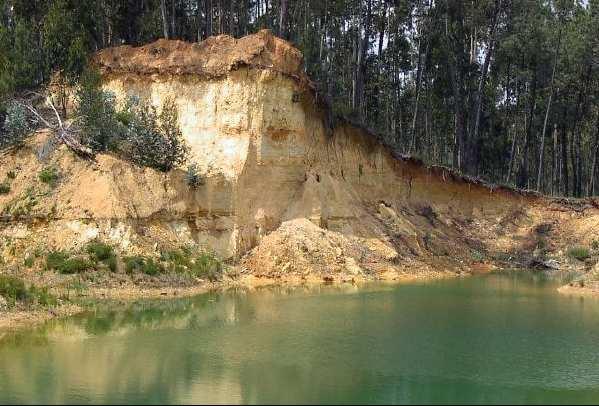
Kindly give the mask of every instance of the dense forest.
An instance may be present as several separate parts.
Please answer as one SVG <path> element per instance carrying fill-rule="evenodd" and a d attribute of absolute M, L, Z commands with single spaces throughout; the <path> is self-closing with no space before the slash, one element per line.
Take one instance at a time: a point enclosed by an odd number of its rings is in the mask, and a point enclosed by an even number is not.
<path fill-rule="evenodd" d="M 161 38 L 200 41 L 211 35 L 228 34 L 239 37 L 266 27 L 295 44 L 304 53 L 306 69 L 315 82 L 320 96 L 329 102 L 336 114 L 348 117 L 372 129 L 398 152 L 417 156 L 426 162 L 454 167 L 465 174 L 554 195 L 581 196 L 599 194 L 599 83 L 599 0 L 579 0 L 0 0 L 0 97 L 5 99 L 48 83 L 53 72 L 61 72 L 65 81 L 76 83 L 90 53 L 102 48 L 123 44 L 139 45 Z"/>

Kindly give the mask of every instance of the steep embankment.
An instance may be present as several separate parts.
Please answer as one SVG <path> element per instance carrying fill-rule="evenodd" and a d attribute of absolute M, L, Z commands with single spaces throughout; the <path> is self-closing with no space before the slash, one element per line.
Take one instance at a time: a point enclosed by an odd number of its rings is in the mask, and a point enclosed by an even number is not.
<path fill-rule="evenodd" d="M 159 105 L 172 98 L 178 109 L 182 132 L 191 149 L 190 161 L 200 166 L 206 184 L 193 190 L 185 184 L 183 169 L 166 174 L 135 167 L 112 156 L 101 155 L 94 161 L 80 160 L 63 147 L 41 163 L 35 153 L 48 134 L 42 131 L 23 148 L 2 156 L 0 176 L 11 171 L 16 173 L 9 194 L 0 196 L 2 251 L 6 267 L 17 267 L 33 250 L 72 249 L 96 238 L 109 242 L 125 253 L 142 253 L 158 256 L 161 249 L 189 244 L 211 249 L 239 266 L 240 273 L 271 279 L 322 280 L 395 279 L 409 277 L 452 275 L 509 263 L 525 264 L 534 258 L 554 258 L 566 267 L 566 250 L 573 245 L 591 246 L 599 226 L 599 212 L 593 201 L 561 201 L 488 185 L 463 178 L 446 169 L 427 167 L 416 161 L 396 157 L 370 133 L 345 123 L 331 129 L 302 68 L 302 53 L 267 31 L 237 40 L 227 36 L 214 37 L 198 44 L 162 40 L 140 48 L 125 46 L 102 51 L 93 58 L 103 75 L 105 88 L 114 92 L 121 101 L 130 94 Z M 47 166 L 56 167 L 60 175 L 56 185 L 41 184 L 37 174 Z"/>

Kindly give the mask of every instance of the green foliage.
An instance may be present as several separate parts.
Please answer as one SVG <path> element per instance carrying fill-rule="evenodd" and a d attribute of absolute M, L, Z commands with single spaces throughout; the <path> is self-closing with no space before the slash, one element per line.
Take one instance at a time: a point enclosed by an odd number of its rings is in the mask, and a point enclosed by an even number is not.
<path fill-rule="evenodd" d="M 192 189 L 196 189 L 206 183 L 200 174 L 197 164 L 193 163 L 187 167 L 185 175 L 185 180 L 188 187 Z"/>
<path fill-rule="evenodd" d="M 174 250 L 166 251 L 161 254 L 161 261 L 167 264 L 168 271 L 176 273 L 185 274 L 199 278 L 205 278 L 211 281 L 216 281 L 221 279 L 224 272 L 224 266 L 221 261 L 214 253 L 208 252 L 195 253 L 191 248 L 184 247 Z"/>
<path fill-rule="evenodd" d="M 86 247 L 86 252 L 93 256 L 97 261 L 104 261 L 115 256 L 114 249 L 110 245 L 103 243 L 99 241 L 93 241 L 88 243 Z"/>
<path fill-rule="evenodd" d="M 125 117 L 126 130 L 121 149 L 122 153 L 127 159 L 136 164 L 153 168 L 165 172 L 169 171 L 184 162 L 188 151 L 178 125 L 178 117 L 175 104 L 170 99 L 164 102 L 161 112 L 159 114 L 156 108 L 148 103 L 133 100 L 126 104 L 125 110 L 119 113 L 119 117 Z"/>
<path fill-rule="evenodd" d="M 24 260 L 24 266 L 28 268 L 30 268 L 34 265 L 35 259 L 36 258 L 32 255 L 28 255 Z"/>
<path fill-rule="evenodd" d="M 191 254 L 189 250 L 183 249 L 179 249 L 177 250 L 173 250 L 161 253 L 161 261 L 167 263 L 167 266 L 170 272 L 179 273 L 185 273 L 190 268 L 192 263 L 191 258 Z"/>
<path fill-rule="evenodd" d="M 140 256 L 134 256 L 132 257 L 125 257 L 124 259 L 126 271 L 129 274 L 140 272 L 150 276 L 155 276 L 161 273 L 164 273 L 164 269 L 159 263 L 155 262 L 152 258 Z"/>
<path fill-rule="evenodd" d="M 14 305 L 18 302 L 28 304 L 37 304 L 43 306 L 51 306 L 56 305 L 57 302 L 55 297 L 51 295 L 46 287 L 39 288 L 32 286 L 28 289 L 23 280 L 19 278 L 11 276 L 0 275 L 0 296 L 6 298 L 10 305 Z"/>
<path fill-rule="evenodd" d="M 80 119 L 82 134 L 81 141 L 97 152 L 109 150 L 138 165 L 149 167 L 166 172 L 183 163 L 187 155 L 187 149 L 178 122 L 178 115 L 175 104 L 170 100 L 166 100 L 160 112 L 153 106 L 134 97 L 129 98 L 122 109 L 116 109 L 114 95 L 102 89 L 99 73 L 88 69 L 82 76 L 77 93 L 77 114 Z"/>
<path fill-rule="evenodd" d="M 16 173 L 14 171 L 11 171 L 7 172 L 7 178 L 10 180 L 14 180 L 16 177 Z"/>
<path fill-rule="evenodd" d="M 55 185 L 59 178 L 58 170 L 56 168 L 52 167 L 46 167 L 39 173 L 38 177 L 41 182 L 47 184 L 51 186 Z"/>
<path fill-rule="evenodd" d="M 17 301 L 24 301 L 28 300 L 30 296 L 29 291 L 25 285 L 24 281 L 18 278 L 10 276 L 0 275 L 0 295 L 13 303 Z"/>
<path fill-rule="evenodd" d="M 483 262 L 485 258 L 483 253 L 479 251 L 475 250 L 474 249 L 471 253 L 471 256 L 474 261 L 479 262 Z"/>
<path fill-rule="evenodd" d="M 124 127 L 120 121 L 115 108 L 115 100 L 114 95 L 101 89 L 101 80 L 99 72 L 89 69 L 84 72 L 81 78 L 76 94 L 77 102 L 76 115 L 80 118 L 79 120 L 82 131 L 81 142 L 97 152 L 116 149 L 117 143 L 120 137 L 124 132 Z"/>
<path fill-rule="evenodd" d="M 584 261 L 586 259 L 590 257 L 590 252 L 588 248 L 581 246 L 576 246 L 568 249 L 567 254 L 570 258 L 576 259 L 580 261 Z"/>
<path fill-rule="evenodd" d="M 221 261 L 212 253 L 207 252 L 199 255 L 194 261 L 191 267 L 190 272 L 192 276 L 206 278 L 212 282 L 220 280 L 223 277 L 224 267 Z"/>
<path fill-rule="evenodd" d="M 0 183 L 0 195 L 5 195 L 9 193 L 11 189 L 9 184 L 7 183 Z"/>
<path fill-rule="evenodd" d="M 73 7 L 73 2 L 66 0 L 56 0 L 52 1 L 43 21 L 43 33 L 42 37 L 44 50 L 46 51 L 47 61 L 50 68 L 56 70 L 60 70 L 68 80 L 74 80 L 81 74 L 86 65 L 91 40 L 88 27 L 84 24 L 89 11 L 85 2 L 75 2 L 78 6 Z"/>
<path fill-rule="evenodd" d="M 6 114 L 2 128 L 0 132 L 0 148 L 17 145 L 21 144 L 30 132 L 32 128 L 31 124 L 29 120 L 28 113 L 25 107 L 18 103 L 12 102 L 6 107 Z"/>
<path fill-rule="evenodd" d="M 117 258 L 113 248 L 109 245 L 98 241 L 93 241 L 88 243 L 86 247 L 86 251 L 94 261 L 98 262 L 103 263 L 113 272 L 117 272 Z"/>
<path fill-rule="evenodd" d="M 53 251 L 48 254 L 46 264 L 47 269 L 54 270 L 62 274 L 77 274 L 88 270 L 95 269 L 93 262 L 85 258 L 79 257 L 72 257 L 69 253 L 62 251 Z"/>

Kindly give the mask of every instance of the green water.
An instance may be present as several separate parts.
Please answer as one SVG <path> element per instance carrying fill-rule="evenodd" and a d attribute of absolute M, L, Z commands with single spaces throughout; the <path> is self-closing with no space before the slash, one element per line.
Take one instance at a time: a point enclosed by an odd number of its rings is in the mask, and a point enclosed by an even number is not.
<path fill-rule="evenodd" d="M 137 304 L 117 310 L 105 310 L 49 324 L 42 329 L 5 337 L 0 343 L 0 403 L 399 403 L 599 403 L 599 299 L 563 297 L 554 292 L 560 282 L 544 276 L 512 273 L 400 286 L 373 285 L 364 289 L 327 287 L 315 289 L 285 289 L 209 294 L 178 301 Z"/>

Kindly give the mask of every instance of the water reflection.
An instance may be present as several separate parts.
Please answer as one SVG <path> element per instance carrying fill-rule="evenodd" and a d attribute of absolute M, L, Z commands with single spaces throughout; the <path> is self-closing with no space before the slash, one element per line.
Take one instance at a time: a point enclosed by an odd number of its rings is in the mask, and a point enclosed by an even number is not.
<path fill-rule="evenodd" d="M 0 403 L 280 403 L 367 403 L 523 402 L 572 401 L 595 404 L 599 399 L 599 301 L 556 296 L 554 289 L 560 282 L 546 276 L 518 273 L 396 286 L 374 285 L 359 289 L 355 287 L 281 288 L 256 292 L 236 291 L 208 294 L 189 299 L 138 303 L 124 308 L 100 308 L 89 314 L 50 324 L 41 329 L 8 337 L 0 346 Z"/>

